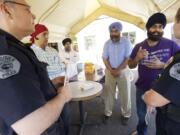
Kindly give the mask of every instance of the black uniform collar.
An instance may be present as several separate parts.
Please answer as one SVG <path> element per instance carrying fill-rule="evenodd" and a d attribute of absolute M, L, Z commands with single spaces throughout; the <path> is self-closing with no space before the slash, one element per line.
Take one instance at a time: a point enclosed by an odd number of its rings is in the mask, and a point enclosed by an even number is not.
<path fill-rule="evenodd" d="M 0 30 L 0 40 L 1 40 L 0 46 L 2 47 L 7 49 L 9 46 L 13 46 L 21 50 L 22 51 L 27 51 L 34 55 L 35 57 L 35 54 L 29 46 L 27 46 L 22 42 L 12 35 L 5 31 L 1 29 Z M 11 42 L 12 44 L 7 43 L 7 42 Z M 1 45 L 2 43 L 4 45 L 2 46 Z"/>
<path fill-rule="evenodd" d="M 9 33 L 1 29 L 0 30 L 0 36 L 2 36 L 11 41 L 21 45 L 24 46 L 24 44 L 19 40 L 15 37 Z"/>

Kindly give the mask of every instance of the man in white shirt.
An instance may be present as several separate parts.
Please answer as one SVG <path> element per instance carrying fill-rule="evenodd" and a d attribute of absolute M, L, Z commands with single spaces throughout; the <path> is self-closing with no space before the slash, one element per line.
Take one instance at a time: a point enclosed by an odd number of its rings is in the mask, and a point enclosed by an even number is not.
<path fill-rule="evenodd" d="M 60 51 L 60 58 L 62 62 L 66 65 L 66 74 L 69 79 L 78 74 L 77 67 L 77 63 L 79 60 L 79 56 L 77 52 L 71 49 L 73 48 L 71 48 L 72 40 L 69 38 L 67 38 L 63 40 L 62 43 L 64 47 L 64 49 L 61 53 Z"/>
<path fill-rule="evenodd" d="M 54 85 L 57 89 L 62 86 L 63 86 L 64 82 L 65 70 L 65 66 L 60 60 L 60 58 L 58 52 L 54 49 L 50 47 L 47 46 L 48 42 L 48 38 L 49 32 L 46 26 L 41 24 L 36 24 L 35 26 L 35 30 L 31 35 L 31 39 L 30 39 L 33 44 L 32 44 L 31 48 L 34 52 L 38 59 L 40 61 L 46 64 L 47 68 L 47 72 L 50 79 Z M 66 134 L 68 134 L 69 124 L 69 117 L 67 105 L 64 108 L 62 113 L 61 116 L 63 120 L 65 129 L 66 130 Z"/>

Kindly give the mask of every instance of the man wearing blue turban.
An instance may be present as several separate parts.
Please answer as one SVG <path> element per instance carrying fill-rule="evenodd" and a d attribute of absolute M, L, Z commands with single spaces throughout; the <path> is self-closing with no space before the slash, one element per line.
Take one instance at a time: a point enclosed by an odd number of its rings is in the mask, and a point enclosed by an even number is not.
<path fill-rule="evenodd" d="M 121 37 L 122 28 L 122 24 L 119 22 L 114 22 L 109 26 L 110 38 L 106 43 L 105 43 L 102 57 L 105 65 L 106 66 L 105 75 L 105 93 L 104 91 L 105 100 L 104 98 L 105 104 L 105 111 L 104 122 L 107 123 L 112 113 L 114 103 L 114 99 L 116 90 L 116 86 L 118 87 L 120 96 L 121 108 L 121 121 L 123 125 L 127 125 L 128 119 L 130 118 L 131 114 L 131 109 L 130 88 L 130 81 L 129 81 L 127 65 L 128 59 L 131 53 L 131 45 L 130 41 L 123 37 Z"/>

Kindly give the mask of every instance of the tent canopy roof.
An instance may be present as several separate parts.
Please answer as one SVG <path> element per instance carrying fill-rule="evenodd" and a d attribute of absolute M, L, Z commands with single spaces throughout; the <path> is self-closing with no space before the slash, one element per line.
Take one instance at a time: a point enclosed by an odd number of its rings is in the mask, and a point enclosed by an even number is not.
<path fill-rule="evenodd" d="M 164 13 L 167 17 L 168 22 L 172 22 L 174 18 L 176 12 L 180 5 L 180 0 L 42 0 L 31 0 L 27 2 L 32 6 L 32 10 L 36 17 L 36 21 L 47 25 L 49 29 L 52 33 L 54 37 L 63 36 L 69 34 L 75 34 L 99 17 L 105 15 L 121 20 L 131 23 L 135 25 L 140 28 L 144 29 L 145 22 L 146 22 L 150 15 L 156 12 L 160 12 Z"/>

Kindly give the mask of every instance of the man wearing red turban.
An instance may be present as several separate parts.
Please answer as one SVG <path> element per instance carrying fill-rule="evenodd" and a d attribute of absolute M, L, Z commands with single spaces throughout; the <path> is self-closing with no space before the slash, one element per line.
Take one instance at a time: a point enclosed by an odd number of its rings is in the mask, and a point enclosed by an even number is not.
<path fill-rule="evenodd" d="M 47 72 L 50 79 L 54 85 L 57 89 L 61 86 L 63 85 L 64 81 L 65 70 L 65 66 L 60 60 L 60 58 L 58 52 L 54 49 L 48 46 L 47 47 L 49 34 L 48 28 L 44 25 L 40 24 L 36 24 L 35 27 L 35 31 L 31 34 L 31 38 L 30 40 L 33 44 L 32 43 L 31 49 L 32 49 L 39 60 L 40 61 L 47 64 Z M 65 105 L 63 110 L 61 114 L 61 116 L 63 120 L 64 125 L 66 134 L 68 134 L 69 124 L 69 117 L 68 113 L 69 113 L 68 109 L 68 105 Z"/>

